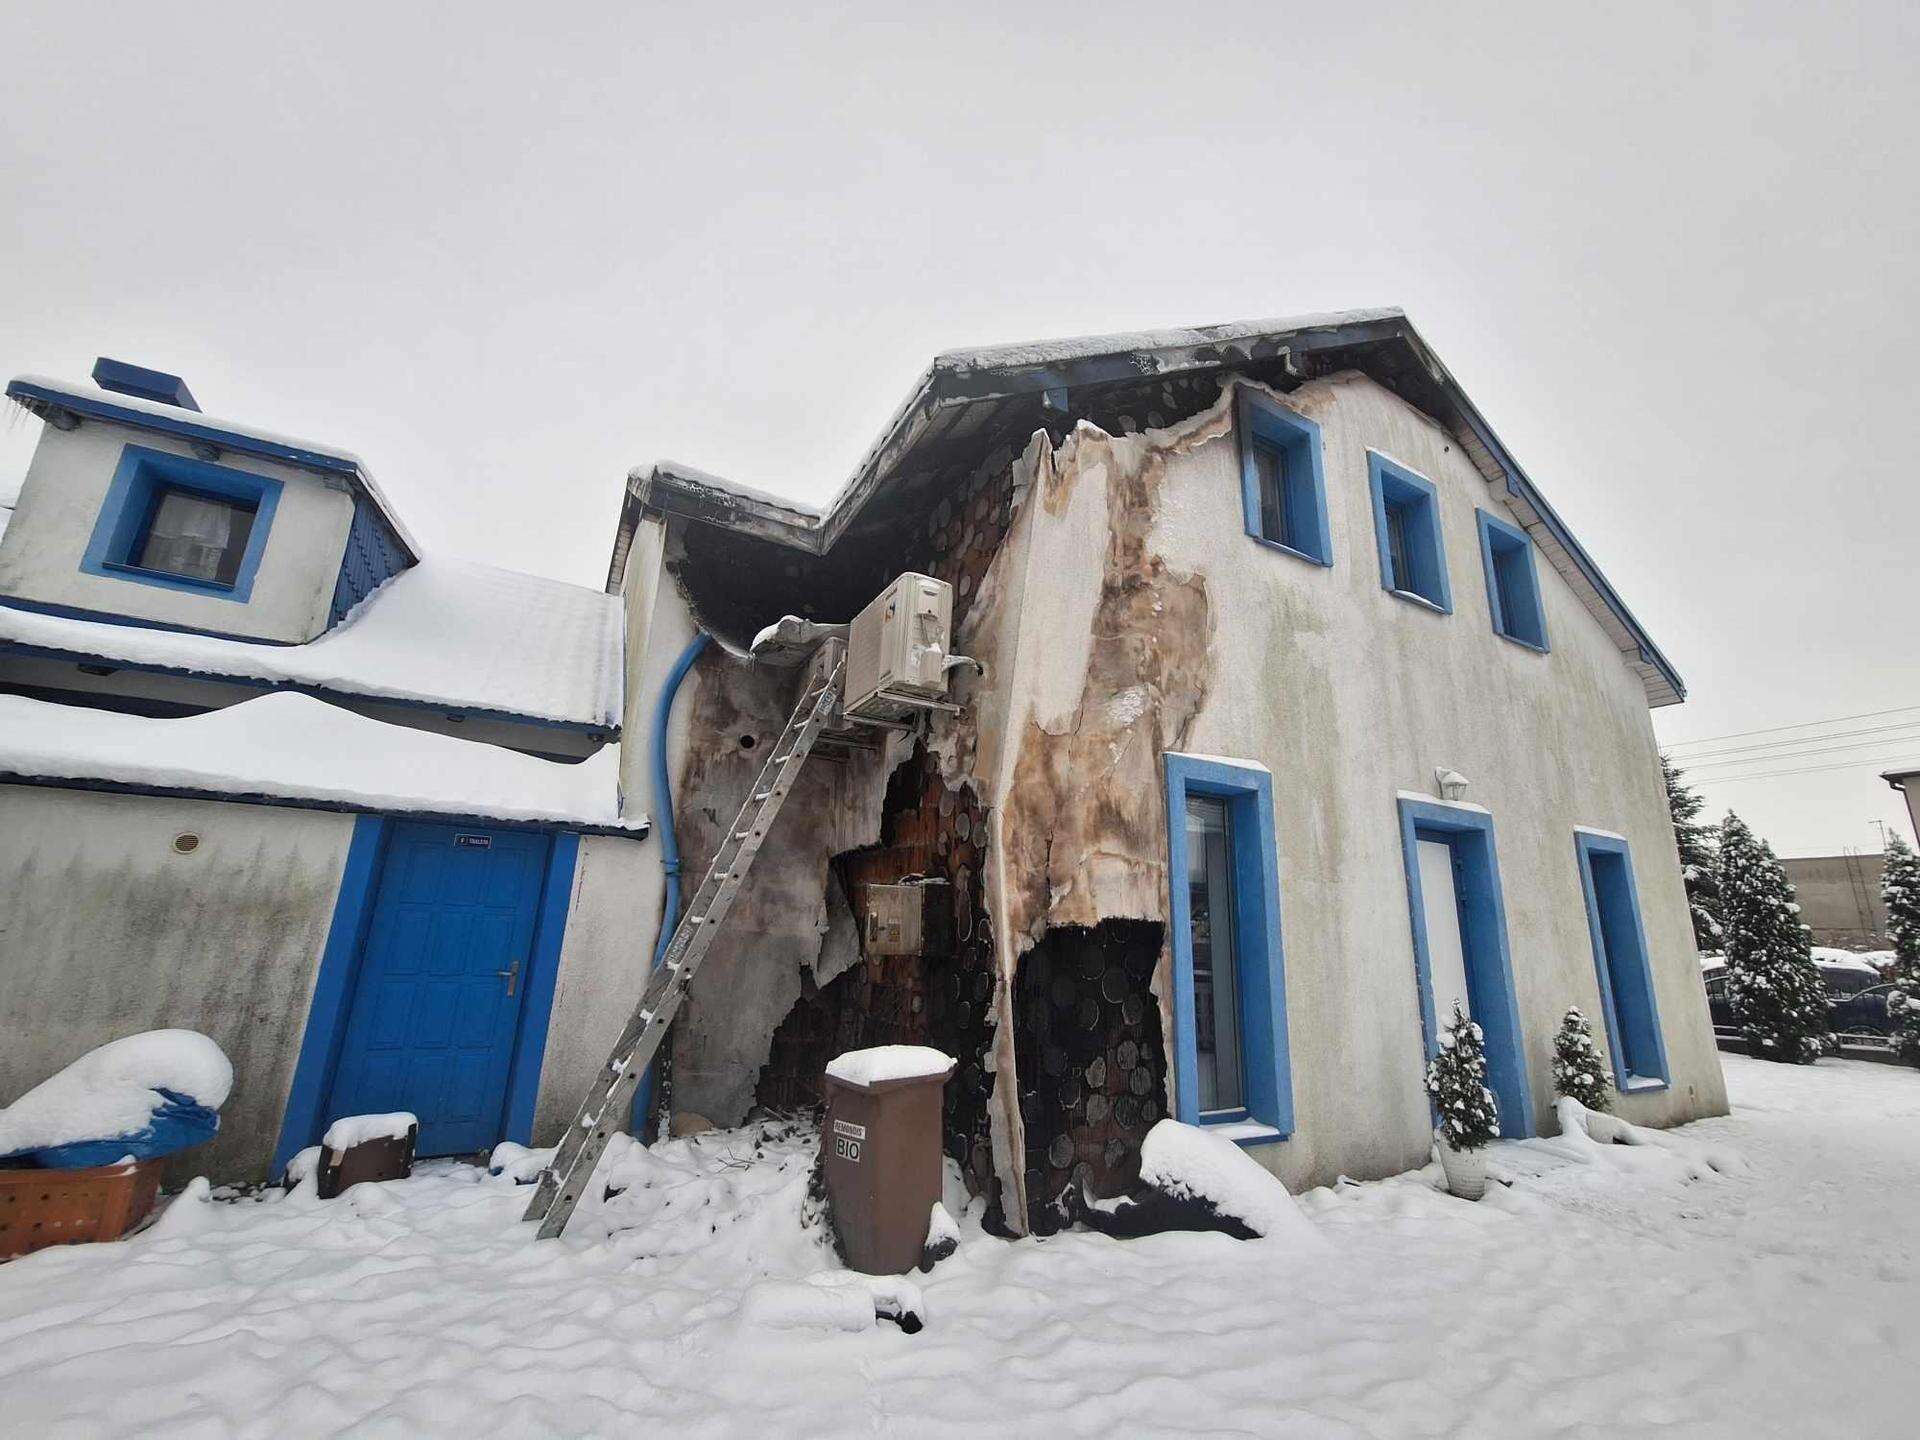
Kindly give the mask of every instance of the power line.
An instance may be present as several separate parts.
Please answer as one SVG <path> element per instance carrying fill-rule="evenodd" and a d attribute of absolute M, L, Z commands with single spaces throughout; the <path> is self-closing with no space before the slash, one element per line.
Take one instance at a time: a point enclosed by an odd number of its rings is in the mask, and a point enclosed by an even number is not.
<path fill-rule="evenodd" d="M 1800 745 L 1833 740 L 1841 740 L 1856 736 L 1879 735 L 1909 731 L 1920 727 L 1920 717 L 1886 726 L 1870 727 L 1849 731 L 1839 731 L 1823 734 L 1798 736 L 1705 752 L 1676 758 L 1676 763 L 1689 770 L 1695 766 L 1707 763 L 1721 756 L 1781 750 Z"/>
<path fill-rule="evenodd" d="M 1708 787 L 1781 776 L 1806 774 L 1879 765 L 1898 770 L 1911 764 L 1916 770 L 1920 770 L 1920 761 L 1862 759 L 1823 764 L 1810 767 L 1762 772 L 1754 774 L 1714 777 L 1710 776 L 1701 781 L 1702 785 Z"/>
<path fill-rule="evenodd" d="M 1787 730 L 1802 729 L 1920 711 L 1920 705 L 1909 705 L 1873 712 L 1867 712 L 1806 722 L 1698 738 L 1693 740 L 1675 742 L 1662 748 L 1670 751 L 1758 735 L 1779 733 Z"/>
<path fill-rule="evenodd" d="M 1814 756 L 1866 749 L 1878 750 L 1897 744 L 1909 748 L 1913 742 L 1912 737 L 1903 737 L 1898 740 L 1885 739 L 1881 740 L 1853 741 L 1837 745 L 1818 748 L 1766 753 L 1710 762 L 1686 773 L 1697 775 L 1702 772 L 1807 758 Z"/>

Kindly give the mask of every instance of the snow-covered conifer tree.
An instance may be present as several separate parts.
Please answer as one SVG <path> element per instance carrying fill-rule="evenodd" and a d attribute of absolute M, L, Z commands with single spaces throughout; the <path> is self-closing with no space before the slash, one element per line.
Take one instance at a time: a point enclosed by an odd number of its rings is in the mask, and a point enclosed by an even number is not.
<path fill-rule="evenodd" d="M 1481 1028 L 1470 1019 L 1456 1001 L 1451 1019 L 1441 1037 L 1439 1051 L 1429 1063 L 1426 1083 L 1438 1117 L 1438 1127 L 1447 1144 L 1460 1152 L 1487 1146 L 1498 1134 L 1498 1110 L 1494 1095 L 1486 1084 L 1486 1065 Z"/>
<path fill-rule="evenodd" d="M 1828 991 L 1810 954 L 1809 931 L 1802 922 L 1792 887 L 1770 846 L 1730 812 L 1721 826 L 1718 877 L 1732 1008 L 1752 1056 L 1801 1064 L 1814 1062 L 1830 1042 Z"/>
<path fill-rule="evenodd" d="M 1902 1058 L 1920 1067 L 1920 856 L 1895 832 L 1889 832 L 1880 890 L 1888 913 L 1888 929 L 1895 955 L 1893 979 L 1896 986 L 1888 1001 L 1896 1046 Z"/>
<path fill-rule="evenodd" d="M 1569 1007 L 1554 1038 L 1553 1076 L 1556 1093 L 1576 1101 L 1590 1111 L 1605 1112 L 1611 1108 L 1612 1084 L 1603 1057 L 1593 1037 L 1590 1023 L 1578 1007 Z"/>
<path fill-rule="evenodd" d="M 1697 946 L 1701 952 L 1720 951 L 1724 944 L 1714 827 L 1696 821 L 1706 802 L 1685 782 L 1684 773 L 1663 752 L 1660 757 L 1672 823 Z"/>

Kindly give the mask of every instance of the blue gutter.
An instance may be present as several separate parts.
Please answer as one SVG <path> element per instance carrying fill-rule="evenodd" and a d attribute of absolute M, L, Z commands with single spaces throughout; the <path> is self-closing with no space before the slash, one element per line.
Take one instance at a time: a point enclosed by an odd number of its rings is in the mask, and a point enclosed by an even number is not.
<path fill-rule="evenodd" d="M 666 678 L 654 709 L 650 739 L 653 820 L 660 845 L 661 862 L 665 880 L 665 904 L 648 975 L 660 966 L 679 918 L 681 902 L 681 859 L 677 844 L 670 779 L 667 761 L 667 741 L 672 709 L 679 687 L 712 638 L 701 630 L 686 645 Z M 653 1069 L 650 1065 L 634 1093 L 631 1130 L 645 1141 L 644 1128 L 653 1090 Z"/>

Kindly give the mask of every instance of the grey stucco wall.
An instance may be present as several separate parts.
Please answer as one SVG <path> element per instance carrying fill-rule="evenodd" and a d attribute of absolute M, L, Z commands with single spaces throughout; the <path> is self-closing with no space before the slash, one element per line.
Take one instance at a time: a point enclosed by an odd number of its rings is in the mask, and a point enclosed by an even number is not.
<path fill-rule="evenodd" d="M 1550 566 L 1538 565 L 1552 653 L 1539 655 L 1493 633 L 1474 512 L 1478 506 L 1512 518 L 1450 434 L 1364 376 L 1344 376 L 1303 387 L 1289 403 L 1321 424 L 1335 565 L 1323 569 L 1258 545 L 1244 535 L 1237 451 L 1231 432 L 1173 459 L 1153 544 L 1172 566 L 1203 576 L 1214 599 L 1213 683 L 1186 748 L 1261 762 L 1273 771 L 1297 1134 L 1252 1152 L 1295 1187 L 1393 1172 L 1423 1162 L 1429 1146 L 1422 1045 L 1396 792 L 1433 793 L 1435 767 L 1452 767 L 1472 782 L 1465 798 L 1493 813 L 1517 997 L 1536 1119 L 1552 1128 L 1550 1039 L 1566 1006 L 1577 1003 L 1598 1021 L 1600 1000 L 1574 843 L 1576 825 L 1620 833 L 1630 842 L 1674 1084 L 1667 1091 L 1621 1097 L 1622 1116 L 1658 1126 L 1725 1111 L 1725 1092 L 1705 1004 L 1643 686 L 1581 600 Z M 1438 615 L 1382 589 L 1367 476 L 1369 447 L 1410 467 L 1438 486 L 1454 613 Z"/>
<path fill-rule="evenodd" d="M 271 1159 L 354 824 L 353 816 L 285 808 L 0 785 L 0 1045 L 0 1103 L 5 1103 L 93 1047 L 128 1034 L 164 1027 L 193 1028 L 215 1039 L 235 1065 L 235 1084 L 216 1141 L 169 1166 L 170 1183 L 201 1172 L 221 1180 L 263 1177 Z M 176 853 L 172 841 L 185 831 L 201 837 L 191 854 Z"/>
<path fill-rule="evenodd" d="M 610 836 L 584 836 L 581 841 L 569 901 L 568 920 L 543 1059 L 535 1122 L 535 1144 L 555 1144 L 609 1053 L 637 1000 L 650 964 L 659 907 L 660 874 L 655 843 Z"/>
<path fill-rule="evenodd" d="M 1836 856 L 1786 858 L 1781 862 L 1801 907 L 1801 919 L 1812 931 L 1813 944 L 1850 948 L 1875 949 L 1887 946 L 1887 913 L 1880 889 L 1885 857 L 1879 854 L 1845 854 Z"/>
<path fill-rule="evenodd" d="M 85 573 L 79 568 L 124 449 L 129 444 L 190 457 L 192 448 L 170 436 L 89 420 L 70 432 L 46 426 L 27 472 L 13 519 L 0 540 L 0 593 L 45 604 L 130 616 L 165 624 L 288 643 L 310 641 L 324 630 L 353 511 L 353 496 L 310 473 L 251 457 L 228 456 L 217 463 L 281 481 L 283 486 L 250 598 L 244 602 Z"/>

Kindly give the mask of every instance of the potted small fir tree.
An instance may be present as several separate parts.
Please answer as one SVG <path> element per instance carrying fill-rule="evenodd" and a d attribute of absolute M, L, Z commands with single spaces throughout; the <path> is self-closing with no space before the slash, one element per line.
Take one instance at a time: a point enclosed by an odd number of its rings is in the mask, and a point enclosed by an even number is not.
<path fill-rule="evenodd" d="M 1482 1031 L 1455 1002 L 1452 1017 L 1440 1039 L 1440 1047 L 1427 1068 L 1427 1087 L 1437 1114 L 1435 1136 L 1449 1192 L 1462 1199 L 1479 1200 L 1485 1193 L 1487 1178 L 1485 1148 L 1497 1135 L 1498 1111 L 1494 1096 L 1487 1084 Z"/>

